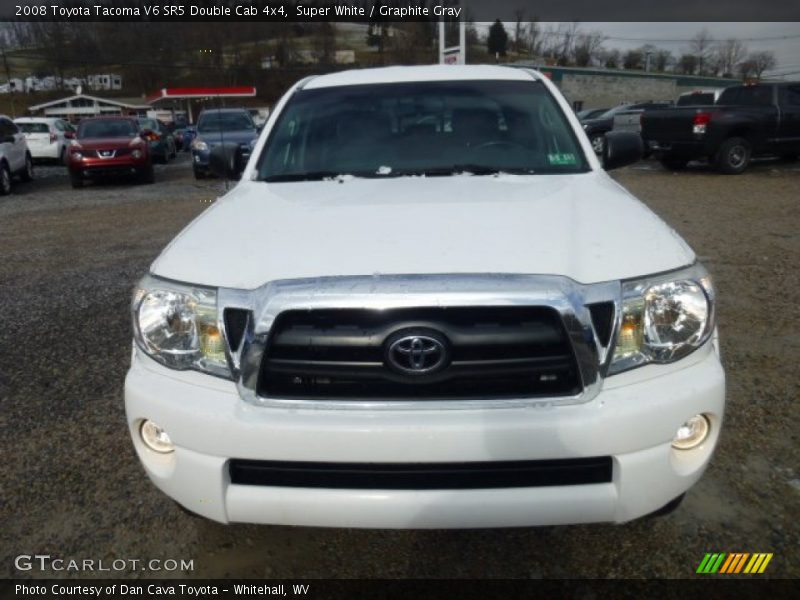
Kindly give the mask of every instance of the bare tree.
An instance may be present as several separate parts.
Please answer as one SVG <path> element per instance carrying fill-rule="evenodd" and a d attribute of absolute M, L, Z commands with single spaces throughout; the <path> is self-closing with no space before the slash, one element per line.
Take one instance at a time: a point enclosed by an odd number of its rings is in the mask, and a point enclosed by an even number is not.
<path fill-rule="evenodd" d="M 314 26 L 312 36 L 312 42 L 313 54 L 316 61 L 324 65 L 329 65 L 334 62 L 336 41 L 336 33 L 335 24 L 325 21 Z"/>
<path fill-rule="evenodd" d="M 558 34 L 561 39 L 557 56 L 557 61 L 559 65 L 567 65 L 574 54 L 574 46 L 576 38 L 579 32 L 579 22 L 571 22 L 569 23 L 560 23 L 558 29 Z"/>
<path fill-rule="evenodd" d="M 579 33 L 576 37 L 573 54 L 574 54 L 574 61 L 577 66 L 590 66 L 598 56 L 601 50 L 606 37 L 600 32 L 595 31 L 588 33 Z"/>
<path fill-rule="evenodd" d="M 717 74 L 727 77 L 732 76 L 737 65 L 743 60 L 747 53 L 747 47 L 740 41 L 734 38 L 731 38 L 719 43 L 716 48 L 713 59 L 715 62 L 715 70 Z"/>
<path fill-rule="evenodd" d="M 693 37 L 690 44 L 690 48 L 697 60 L 697 70 L 699 74 L 706 74 L 706 65 L 709 59 L 713 42 L 713 38 L 708 30 L 704 28 Z"/>
<path fill-rule="evenodd" d="M 643 53 L 641 49 L 633 49 L 627 51 L 624 56 L 623 65 L 625 69 L 642 69 L 643 65 Z"/>
<path fill-rule="evenodd" d="M 525 17 L 525 13 L 524 9 L 518 8 L 514 10 L 515 25 L 514 30 L 514 42 L 513 46 L 516 53 L 520 53 L 524 47 L 524 37 L 523 20 Z"/>
<path fill-rule="evenodd" d="M 660 72 L 665 72 L 672 63 L 674 59 L 670 51 L 663 49 L 657 49 L 654 54 L 654 59 L 653 63 L 655 71 Z"/>
<path fill-rule="evenodd" d="M 748 55 L 747 62 L 751 63 L 752 73 L 756 79 L 760 79 L 765 71 L 774 69 L 777 64 L 777 61 L 773 52 L 771 51 L 761 51 L 757 52 L 754 52 Z"/>
<path fill-rule="evenodd" d="M 681 73 L 689 75 L 693 75 L 697 71 L 698 60 L 694 54 L 687 53 L 682 55 L 678 61 L 678 68 Z"/>
<path fill-rule="evenodd" d="M 615 48 L 610 50 L 601 52 L 600 59 L 605 67 L 611 69 L 618 69 L 620 65 L 621 59 L 621 52 Z"/>
<path fill-rule="evenodd" d="M 541 29 L 538 22 L 538 19 L 535 18 L 529 22 L 527 30 L 527 40 L 529 53 L 533 56 L 537 56 L 542 54 L 542 49 L 543 41 L 541 33 Z"/>

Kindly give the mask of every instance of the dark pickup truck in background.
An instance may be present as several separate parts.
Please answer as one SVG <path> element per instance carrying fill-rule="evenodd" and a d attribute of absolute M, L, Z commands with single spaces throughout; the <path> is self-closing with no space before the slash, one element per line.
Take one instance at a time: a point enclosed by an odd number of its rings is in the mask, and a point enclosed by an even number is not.
<path fill-rule="evenodd" d="M 683 169 L 690 160 L 706 159 L 720 171 L 727 174 L 739 174 L 747 168 L 753 156 L 776 155 L 793 159 L 800 155 L 800 82 L 749 85 L 726 88 L 714 105 L 681 107 L 643 113 L 642 118 L 642 136 L 647 147 L 669 170 Z"/>

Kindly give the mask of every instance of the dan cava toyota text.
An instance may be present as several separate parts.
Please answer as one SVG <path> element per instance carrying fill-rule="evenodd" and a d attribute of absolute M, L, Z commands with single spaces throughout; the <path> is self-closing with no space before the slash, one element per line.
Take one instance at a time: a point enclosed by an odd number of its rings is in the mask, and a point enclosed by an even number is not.
<path fill-rule="evenodd" d="M 132 302 L 134 344 L 125 389 L 127 420 L 136 452 L 152 482 L 186 509 L 215 521 L 346 527 L 403 528 L 495 527 L 626 521 L 674 508 L 707 467 L 719 437 L 724 411 L 724 376 L 719 357 L 713 280 L 683 239 L 605 173 L 639 159 L 643 148 L 638 133 L 611 132 L 598 158 L 568 104 L 548 79 L 536 71 L 495 66 L 431 66 L 354 70 L 313 77 L 297 82 L 279 102 L 246 161 L 240 144 L 218 144 L 210 150 L 210 168 L 220 174 L 240 176 L 240 182 L 170 243 L 135 289 Z"/>

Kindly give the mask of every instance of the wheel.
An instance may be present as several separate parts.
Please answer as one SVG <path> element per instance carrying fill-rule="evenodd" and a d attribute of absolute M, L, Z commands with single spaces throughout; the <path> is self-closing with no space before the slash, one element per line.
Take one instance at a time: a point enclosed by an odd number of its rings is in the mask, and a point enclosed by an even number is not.
<path fill-rule="evenodd" d="M 8 167 L 4 162 L 0 166 L 0 196 L 9 195 L 11 192 L 11 175 L 10 171 Z"/>
<path fill-rule="evenodd" d="M 140 183 L 145 184 L 153 184 L 155 181 L 154 170 L 151 164 L 139 172 L 139 179 Z"/>
<path fill-rule="evenodd" d="M 84 185 L 84 179 L 80 174 L 76 173 L 70 172 L 70 182 L 73 189 L 81 189 Z"/>
<path fill-rule="evenodd" d="M 206 179 L 207 176 L 205 172 L 195 169 L 193 169 L 195 179 L 199 180 L 204 179 Z"/>
<path fill-rule="evenodd" d="M 25 160 L 25 165 L 23 170 L 20 174 L 21 180 L 25 182 L 30 182 L 33 178 L 33 161 L 31 155 L 27 153 Z"/>
<path fill-rule="evenodd" d="M 737 137 L 733 137 L 725 140 L 720 146 L 716 155 L 716 165 L 719 171 L 725 174 L 740 174 L 748 167 L 751 157 L 752 150 L 750 144 L 745 138 Z"/>
<path fill-rule="evenodd" d="M 591 134 L 590 140 L 592 147 L 594 151 L 598 156 L 602 155 L 605 144 L 605 135 L 602 133 Z"/>
<path fill-rule="evenodd" d="M 65 165 L 66 163 L 66 148 L 62 147 L 58 161 L 59 166 L 60 165 Z"/>
<path fill-rule="evenodd" d="M 685 169 L 688 163 L 688 160 L 674 157 L 665 157 L 660 160 L 660 162 L 665 169 L 672 171 L 676 171 Z"/>

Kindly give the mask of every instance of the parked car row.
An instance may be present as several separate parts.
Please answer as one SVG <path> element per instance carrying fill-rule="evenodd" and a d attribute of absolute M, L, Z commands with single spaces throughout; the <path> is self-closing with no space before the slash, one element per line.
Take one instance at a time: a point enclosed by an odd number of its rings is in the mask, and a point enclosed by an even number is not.
<path fill-rule="evenodd" d="M 690 160 L 706 159 L 722 173 L 737 174 L 744 172 L 754 156 L 774 155 L 793 160 L 800 156 L 800 82 L 736 86 L 725 89 L 714 104 L 699 106 L 681 106 L 658 113 L 645 113 L 642 118 L 642 136 L 647 146 L 661 161 L 666 168 L 675 170 L 684 168 Z"/>
<path fill-rule="evenodd" d="M 33 161 L 24 136 L 17 125 L 8 117 L 0 115 L 0 195 L 7 195 L 11 193 L 13 177 L 18 177 L 23 181 L 30 181 L 33 176 Z"/>
<path fill-rule="evenodd" d="M 196 179 L 206 178 L 210 173 L 210 155 L 213 148 L 222 145 L 238 145 L 239 160 L 244 161 L 248 159 L 257 140 L 261 129 L 253 120 L 251 113 L 246 109 L 234 108 L 205 110 L 199 115 L 196 130 L 197 136 L 191 143 L 193 171 Z"/>
<path fill-rule="evenodd" d="M 76 139 L 69 145 L 68 166 L 72 188 L 81 188 L 85 181 L 106 177 L 133 177 L 142 183 L 154 183 L 153 158 L 159 150 L 164 148 L 153 131 L 143 126 L 139 119 L 128 117 L 101 117 L 82 120 L 78 128 Z"/>
<path fill-rule="evenodd" d="M 75 136 L 75 127 L 66 121 L 58 118 L 36 117 L 24 117 L 13 120 L 24 136 L 33 161 L 54 161 L 60 164 L 64 164 L 68 145 Z"/>
<path fill-rule="evenodd" d="M 681 94 L 674 104 L 655 102 L 621 105 L 597 114 L 595 109 L 579 112 L 578 116 L 595 152 L 599 155 L 603 152 L 607 132 L 612 131 L 638 132 L 642 137 L 645 157 L 652 154 L 669 170 L 683 169 L 691 160 L 705 160 L 724 174 L 737 174 L 745 171 L 754 157 L 773 156 L 794 160 L 800 157 L 800 82 L 751 84 L 724 88 L 697 89 Z"/>

